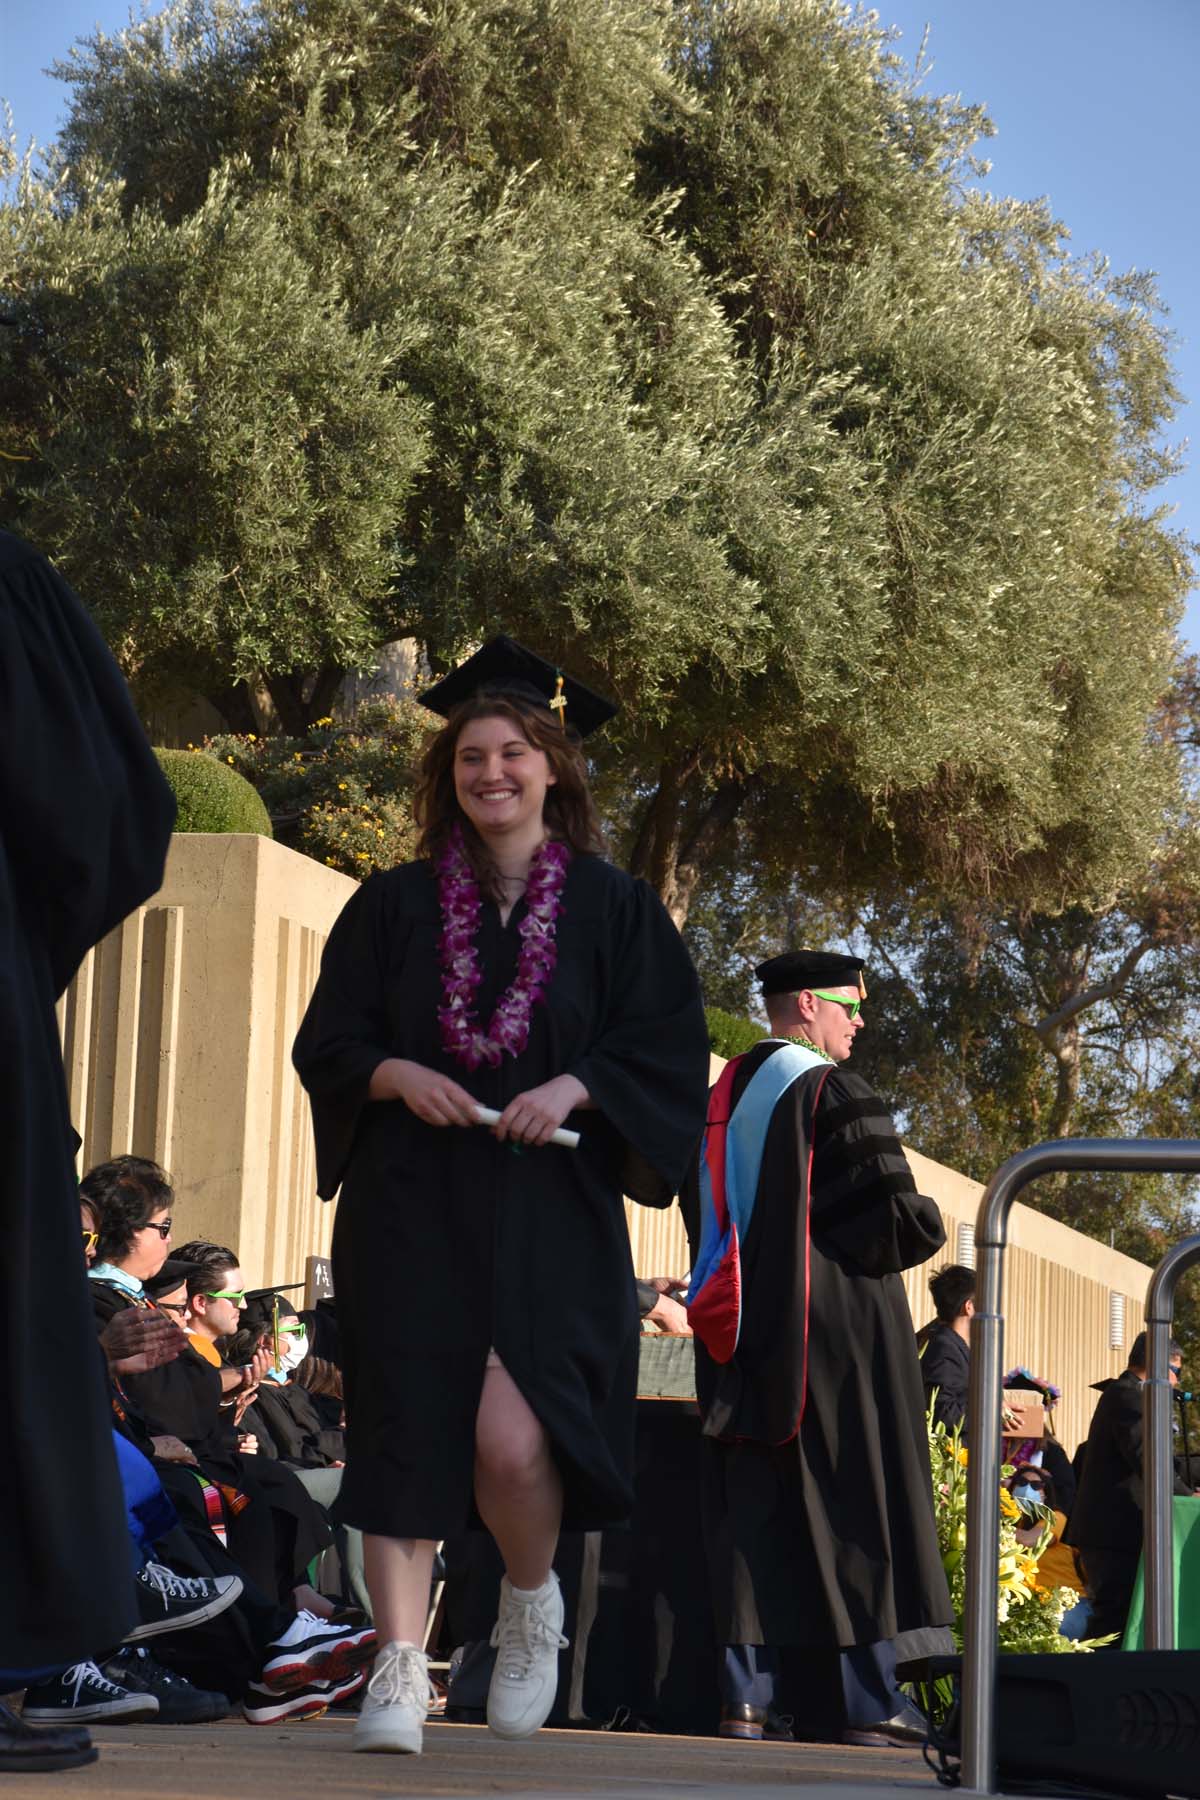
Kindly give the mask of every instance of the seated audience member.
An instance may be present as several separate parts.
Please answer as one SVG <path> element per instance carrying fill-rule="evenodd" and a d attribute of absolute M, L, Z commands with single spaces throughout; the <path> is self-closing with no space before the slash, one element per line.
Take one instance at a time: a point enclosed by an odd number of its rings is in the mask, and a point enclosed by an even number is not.
<path fill-rule="evenodd" d="M 308 1566 L 332 1541 L 332 1533 L 322 1509 L 288 1466 L 263 1459 L 241 1447 L 243 1413 L 259 1390 L 270 1360 L 263 1351 L 247 1367 L 233 1368 L 221 1355 L 219 1343 L 237 1331 L 245 1301 L 245 1280 L 234 1251 L 206 1241 L 194 1241 L 181 1247 L 180 1256 L 193 1266 L 188 1278 L 186 1326 L 191 1354 L 179 1360 L 188 1367 L 198 1413 L 197 1431 L 209 1427 L 201 1443 L 182 1433 L 204 1463 L 243 1490 L 261 1492 L 271 1509 L 276 1545 L 276 1582 L 281 1598 L 291 1591 L 299 1604 L 323 1615 L 332 1609 L 307 1583 Z"/>
<path fill-rule="evenodd" d="M 229 1358 L 237 1364 L 261 1346 L 268 1354 L 266 1373 L 243 1418 L 243 1426 L 255 1435 L 259 1454 L 282 1461 L 322 1507 L 333 1508 L 340 1493 L 344 1463 L 344 1432 L 324 1424 L 308 1392 L 295 1377 L 310 1358 L 305 1322 L 284 1294 L 267 1291 L 250 1298 L 245 1311 L 243 1330 L 226 1345 Z M 342 1582 L 354 1604 L 370 1618 L 371 1610 L 364 1568 L 362 1534 L 355 1527 L 335 1527 Z"/>
<path fill-rule="evenodd" d="M 939 1270 L 928 1280 L 936 1317 L 921 1335 L 921 1372 L 927 1408 L 932 1400 L 934 1424 L 942 1423 L 948 1432 L 964 1425 L 968 1399 L 970 1358 L 970 1322 L 975 1310 L 975 1271 L 963 1265 L 951 1264 Z"/>
<path fill-rule="evenodd" d="M 1032 1463 L 1023 1463 L 1015 1468 L 1006 1485 L 1013 1498 L 1022 1509 L 1023 1519 L 1015 1528 L 1018 1540 L 1030 1546 L 1037 1544 L 1048 1524 L 1052 1538 L 1039 1559 L 1039 1584 L 1046 1588 L 1070 1587 L 1082 1593 L 1085 1583 L 1073 1552 L 1062 1540 L 1068 1518 L 1059 1505 L 1054 1480 L 1043 1466 Z M 1040 1509 L 1045 1509 L 1051 1514 L 1048 1519 Z"/>
<path fill-rule="evenodd" d="M 164 1632 L 181 1633 L 219 1615 L 236 1601 L 242 1585 L 236 1578 L 180 1580 L 173 1570 L 154 1560 L 157 1539 L 177 1526 L 177 1514 L 149 1462 L 115 1429 L 113 1443 L 125 1500 L 130 1543 L 130 1573 L 140 1618 L 120 1647 L 27 1683 L 23 1717 L 34 1723 L 129 1722 L 152 1718 L 160 1722 L 208 1722 L 227 1716 L 228 1704 L 223 1694 L 203 1691 L 163 1668 L 149 1655 L 143 1640 Z M 173 1359 L 183 1346 L 183 1335 L 164 1321 L 127 1312 L 113 1317 L 101 1338 L 109 1370 L 143 1370 Z M 99 1219 L 86 1199 L 80 1205 L 85 1264 L 94 1262 Z"/>
<path fill-rule="evenodd" d="M 1141 1554 L 1143 1530 L 1143 1386 L 1146 1376 L 1147 1333 L 1140 1332 L 1130 1349 L 1128 1367 L 1102 1394 L 1091 1422 L 1078 1488 L 1064 1540 L 1078 1550 L 1092 1607 L 1089 1635 L 1096 1636 L 1123 1635 Z M 1170 1379 L 1173 1385 L 1178 1381 L 1181 1362 L 1180 1346 L 1170 1343 Z M 1175 1493 L 1188 1495 L 1193 1491 L 1176 1473 Z"/>
<path fill-rule="evenodd" d="M 273 1508 L 253 1475 L 253 1461 L 238 1462 L 232 1408 L 222 1408 L 222 1374 L 189 1343 L 172 1364 L 114 1376 L 113 1403 L 115 1425 L 153 1464 L 180 1512 L 181 1527 L 171 1560 L 182 1569 L 181 1551 L 190 1551 L 197 1580 L 236 1572 L 245 1588 L 226 1625 L 236 1625 L 246 1645 L 242 1655 L 212 1656 L 207 1665 L 208 1679 L 244 1703 L 245 1716 L 257 1724 L 314 1716 L 359 1685 L 374 1650 L 374 1631 L 323 1617 L 330 1608 L 301 1580 L 280 1596 Z M 147 1292 L 166 1261 L 172 1193 L 163 1171 L 143 1158 L 121 1157 L 88 1173 L 80 1196 L 96 1216 L 96 1262 L 92 1270 L 94 1306 L 105 1336 L 121 1311 L 148 1311 L 165 1322 L 180 1313 L 160 1310 L 190 1304 L 174 1270 L 167 1273 L 176 1284 L 154 1298 Z M 294 1526 L 283 1548 L 286 1564 L 294 1557 L 300 1535 Z M 229 1371 L 232 1389 L 248 1387 L 243 1376 Z M 218 1294 L 222 1283 L 208 1274 L 201 1283 Z M 310 1498 L 292 1484 L 302 1506 L 315 1511 Z M 251 1656 L 258 1682 L 248 1675 L 245 1655 Z M 236 1259 L 226 1253 L 226 1266 L 236 1271 Z M 329 1540 L 322 1520 L 319 1541 Z M 169 1639 L 159 1653 L 166 1661 Z"/>

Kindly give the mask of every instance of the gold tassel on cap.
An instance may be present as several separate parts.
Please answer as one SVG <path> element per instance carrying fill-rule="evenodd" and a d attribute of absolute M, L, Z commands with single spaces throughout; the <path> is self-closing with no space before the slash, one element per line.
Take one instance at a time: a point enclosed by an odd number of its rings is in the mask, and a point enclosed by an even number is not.
<path fill-rule="evenodd" d="M 550 709 L 558 714 L 560 727 L 565 733 L 567 700 L 564 691 L 564 677 L 561 671 L 556 671 L 556 681 L 555 694 L 549 702 Z"/>

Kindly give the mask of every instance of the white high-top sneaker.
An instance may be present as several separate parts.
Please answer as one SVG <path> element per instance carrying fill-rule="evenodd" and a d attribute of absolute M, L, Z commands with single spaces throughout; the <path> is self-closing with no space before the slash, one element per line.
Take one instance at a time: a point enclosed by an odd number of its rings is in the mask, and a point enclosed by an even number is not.
<path fill-rule="evenodd" d="M 426 1654 L 413 1643 L 390 1642 L 379 1649 L 373 1673 L 363 1696 L 361 1709 L 353 1734 L 353 1750 L 357 1752 L 384 1752 L 418 1754 L 422 1747 L 422 1731 L 430 1700 Z"/>
<path fill-rule="evenodd" d="M 561 1633 L 564 1611 L 558 1578 L 552 1571 L 543 1586 L 534 1592 L 513 1588 L 506 1576 L 501 1581 L 499 1617 L 490 1639 L 498 1653 L 488 1693 L 487 1722 L 493 1733 L 507 1739 L 522 1739 L 535 1733 L 545 1721 L 553 1705 L 557 1687 L 559 1650 L 568 1645 Z"/>

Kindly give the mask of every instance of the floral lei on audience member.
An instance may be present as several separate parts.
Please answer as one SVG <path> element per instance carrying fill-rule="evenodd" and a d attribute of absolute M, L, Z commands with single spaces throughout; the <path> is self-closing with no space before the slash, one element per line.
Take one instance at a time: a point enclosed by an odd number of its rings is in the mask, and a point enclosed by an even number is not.
<path fill-rule="evenodd" d="M 443 1049 L 471 1071 L 486 1063 L 498 1067 L 504 1052 L 515 1057 L 527 1047 L 533 1005 L 542 1000 L 557 960 L 555 922 L 562 906 L 561 896 L 572 857 L 568 845 L 549 839 L 537 851 L 530 866 L 525 895 L 526 914 L 519 927 L 521 946 L 515 979 L 498 1002 L 485 1035 L 472 1009 L 482 976 L 475 940 L 479 927 L 482 903 L 479 885 L 466 854 L 461 828 L 455 825 L 437 866 L 443 929 L 438 948 L 443 970 L 443 1004 L 438 1013 Z"/>

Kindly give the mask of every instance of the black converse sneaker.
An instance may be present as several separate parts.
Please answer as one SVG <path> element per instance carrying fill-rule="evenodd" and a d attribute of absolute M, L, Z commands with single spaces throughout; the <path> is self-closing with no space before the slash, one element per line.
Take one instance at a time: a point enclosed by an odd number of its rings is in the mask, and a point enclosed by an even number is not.
<path fill-rule="evenodd" d="M 243 1585 L 240 1577 L 235 1575 L 212 1578 L 185 1578 L 161 1564 L 148 1562 L 134 1578 L 141 1621 L 127 1634 L 126 1643 L 133 1643 L 153 1636 L 187 1629 L 215 1618 L 236 1602 L 241 1594 Z"/>
<path fill-rule="evenodd" d="M 166 1724 L 199 1724 L 219 1721 L 229 1716 L 230 1703 L 224 1694 L 198 1688 L 185 1677 L 159 1664 L 144 1647 L 129 1644 L 100 1663 L 101 1672 L 118 1685 L 133 1693 L 153 1695 L 158 1700 L 159 1709 L 156 1722 Z"/>
<path fill-rule="evenodd" d="M 22 1717 L 30 1723 L 57 1724 L 149 1720 L 159 1713 L 159 1702 L 152 1694 L 132 1693 L 112 1681 L 92 1662 L 81 1662 L 66 1669 L 61 1675 L 42 1682 L 26 1691 Z"/>

